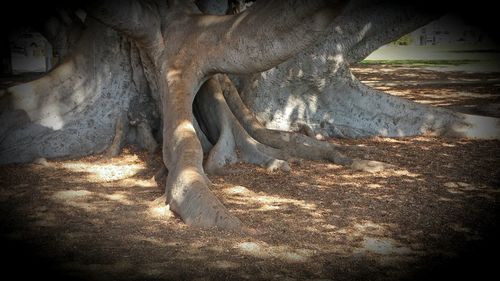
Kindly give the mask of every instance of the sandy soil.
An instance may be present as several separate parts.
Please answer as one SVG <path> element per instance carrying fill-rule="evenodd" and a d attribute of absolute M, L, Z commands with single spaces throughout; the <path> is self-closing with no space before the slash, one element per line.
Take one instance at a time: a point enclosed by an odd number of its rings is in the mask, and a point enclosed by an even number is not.
<path fill-rule="evenodd" d="M 479 141 L 423 137 L 395 139 L 381 138 L 334 141 L 349 145 L 366 147 L 368 152 L 363 157 L 395 164 L 397 169 L 376 174 L 353 171 L 331 163 L 303 161 L 294 162 L 290 173 L 271 173 L 250 165 L 235 165 L 231 175 L 211 177 L 214 191 L 230 210 L 249 226 L 260 231 L 253 236 L 209 230 L 190 229 L 166 208 L 151 203 L 163 193 L 152 178 L 159 160 L 131 147 L 126 148 L 121 156 L 111 159 L 98 156 L 0 167 L 0 196 L 2 257 L 7 258 L 2 265 L 4 274 L 14 274 L 17 280 L 27 276 L 46 277 L 63 277 L 67 280 L 355 280 L 404 280 L 467 277 L 478 280 L 496 272 L 498 264 L 498 213 L 500 193 L 499 141 Z M 402 83 L 392 86 L 387 84 L 394 80 L 408 82 L 410 78 L 418 82 L 445 80 L 441 74 L 460 81 L 471 78 L 466 74 L 433 73 L 423 69 L 406 70 L 388 66 L 362 66 L 354 69 L 357 76 L 377 87 L 389 87 L 389 92 L 423 102 L 430 99 L 434 105 L 462 108 L 473 105 L 498 102 L 499 92 L 496 85 L 466 84 L 456 88 L 447 84 L 418 87 Z M 498 112 L 485 112 L 498 117 Z"/>

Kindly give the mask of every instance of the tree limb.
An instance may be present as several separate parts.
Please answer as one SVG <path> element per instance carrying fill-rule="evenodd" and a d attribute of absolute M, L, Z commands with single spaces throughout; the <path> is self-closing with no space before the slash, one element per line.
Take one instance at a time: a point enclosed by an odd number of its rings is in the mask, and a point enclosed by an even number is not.
<path fill-rule="evenodd" d="M 243 12 L 233 16 L 210 16 L 204 15 L 197 18 L 195 25 L 203 28 L 197 30 L 198 45 L 191 47 L 193 53 L 200 54 L 198 46 L 202 47 L 206 55 L 204 67 L 207 73 L 250 73 L 259 72 L 270 68 L 289 58 L 306 47 L 321 35 L 336 16 L 342 11 L 346 1 L 297 1 L 275 0 L 273 1 L 259 1 Z"/>

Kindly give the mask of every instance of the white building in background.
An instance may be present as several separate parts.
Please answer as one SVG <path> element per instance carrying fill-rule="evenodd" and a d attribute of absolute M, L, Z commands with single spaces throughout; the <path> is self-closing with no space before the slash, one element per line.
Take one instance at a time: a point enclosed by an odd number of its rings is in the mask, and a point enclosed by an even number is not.
<path fill-rule="evenodd" d="M 493 64 L 500 62 L 500 57 L 499 46 L 488 33 L 475 26 L 468 24 L 458 17 L 451 15 L 447 15 L 422 27 L 410 33 L 391 43 L 384 45 L 369 55 L 365 60 L 370 61 L 399 60 L 403 61 L 408 60 L 416 60 L 427 61 L 434 60 L 487 62 Z"/>
<path fill-rule="evenodd" d="M 430 46 L 428 45 L 464 45 L 487 44 L 492 42 L 492 41 L 485 32 L 474 26 L 468 25 L 456 16 L 451 15 L 447 15 L 422 27 L 394 42 L 394 44 L 399 45 Z"/>
<path fill-rule="evenodd" d="M 46 72 L 52 68 L 52 48 L 50 44 L 40 33 L 27 30 L 22 30 L 11 34 L 9 41 L 11 56 L 11 64 L 12 74 L 40 72 Z"/>

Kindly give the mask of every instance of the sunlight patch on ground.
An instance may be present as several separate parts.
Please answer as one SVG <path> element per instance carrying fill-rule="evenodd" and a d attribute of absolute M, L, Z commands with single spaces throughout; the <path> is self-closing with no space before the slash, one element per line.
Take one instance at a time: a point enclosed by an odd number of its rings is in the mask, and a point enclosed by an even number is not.
<path fill-rule="evenodd" d="M 376 173 L 364 172 L 357 173 L 353 174 L 347 174 L 339 175 L 344 181 L 341 185 L 347 185 L 360 186 L 356 182 L 363 179 L 372 177 L 375 175 L 382 178 L 398 177 L 420 178 L 422 174 L 413 173 L 405 169 L 398 169 L 397 167 L 394 169 L 385 169 L 381 171 L 377 171 Z M 337 183 L 338 186 L 341 183 Z"/>
<path fill-rule="evenodd" d="M 91 212 L 97 211 L 98 209 L 102 211 L 106 209 L 113 208 L 113 206 L 108 204 L 103 210 L 102 202 L 111 201 L 121 204 L 119 205 L 126 205 L 130 206 L 136 203 L 130 200 L 129 199 L 127 193 L 122 192 L 118 192 L 110 194 L 104 194 L 90 191 L 86 190 L 67 190 L 65 191 L 60 191 L 56 192 L 52 195 L 52 199 L 64 205 L 80 209 Z"/>
<path fill-rule="evenodd" d="M 263 259 L 274 258 L 282 260 L 286 262 L 294 263 L 295 262 L 304 262 L 308 260 L 313 254 L 313 250 L 303 249 L 292 249 L 287 246 L 271 246 L 264 242 L 244 242 L 236 244 L 235 248 L 244 254 Z"/>
<path fill-rule="evenodd" d="M 281 209 L 282 206 L 287 205 L 294 205 L 302 209 L 314 211 L 317 210 L 317 205 L 315 204 L 308 203 L 303 200 L 298 200 L 276 196 L 268 195 L 263 192 L 256 193 L 242 186 L 233 186 L 235 187 L 230 187 L 223 190 L 224 193 L 231 196 L 231 200 L 233 203 L 254 204 L 258 204 L 262 206 L 256 210 L 259 211 L 267 211 Z"/>
<path fill-rule="evenodd" d="M 353 250 L 353 254 L 371 254 L 393 256 L 400 256 L 409 255 L 415 253 L 411 249 L 403 245 L 397 241 L 389 237 L 391 236 L 391 228 L 395 227 L 394 225 L 386 224 L 378 224 L 371 221 L 363 221 L 363 222 L 354 224 L 352 228 L 353 233 L 351 234 L 362 237 L 361 245 Z"/>
<path fill-rule="evenodd" d="M 367 184 L 367 188 L 372 189 L 378 189 L 383 187 L 379 184 L 369 183 L 371 184 Z"/>
<path fill-rule="evenodd" d="M 339 229 L 332 232 L 335 236 L 345 237 L 349 241 L 360 243 L 356 246 L 352 247 L 345 247 L 337 246 L 330 249 L 339 254 L 349 256 L 367 256 L 376 257 L 377 261 L 382 264 L 396 264 L 404 260 L 410 260 L 416 257 L 421 252 L 413 250 L 408 246 L 392 238 L 394 236 L 393 231 L 399 227 L 393 224 L 377 223 L 367 220 L 363 220 L 348 227 Z"/>
<path fill-rule="evenodd" d="M 495 195 L 500 193 L 500 190 L 497 189 L 490 186 L 484 185 L 472 185 L 468 183 L 462 182 L 450 182 L 443 183 L 443 185 L 449 193 L 454 194 L 467 194 L 465 193 L 471 194 L 476 197 L 481 197 L 490 200 L 495 200 Z"/>
<path fill-rule="evenodd" d="M 353 227 L 356 232 L 364 234 L 364 233 L 368 233 L 372 235 L 376 235 L 381 236 L 388 235 L 389 233 L 387 225 L 378 224 L 370 221 L 364 221 L 361 223 L 355 223 Z"/>
<path fill-rule="evenodd" d="M 371 253 L 379 255 L 408 255 L 414 252 L 410 249 L 403 246 L 395 240 L 390 238 L 385 238 L 365 237 L 362 242 L 361 247 L 357 248 L 354 252 L 355 254 L 366 253 Z"/>
<path fill-rule="evenodd" d="M 170 209 L 169 205 L 165 204 L 161 205 L 154 205 L 148 208 L 148 214 L 153 217 L 161 219 L 169 218 L 173 218 L 174 216 L 173 212 Z"/>
<path fill-rule="evenodd" d="M 56 192 L 53 196 L 54 199 L 63 200 L 61 201 L 68 200 L 73 200 L 90 196 L 94 193 L 86 190 L 69 190 L 67 191 L 62 191 Z"/>
<path fill-rule="evenodd" d="M 213 268 L 224 269 L 232 269 L 240 267 L 240 264 L 238 263 L 233 262 L 225 260 L 219 260 L 221 261 L 216 261 L 211 263 L 211 266 L 215 267 Z"/>
<path fill-rule="evenodd" d="M 406 144 L 410 143 L 409 141 L 395 138 L 387 138 L 380 137 L 376 138 L 377 141 L 384 142 L 393 143 Z"/>
<path fill-rule="evenodd" d="M 140 170 L 145 169 L 144 164 L 131 163 L 123 164 L 104 164 L 96 163 L 98 164 L 79 162 L 67 162 L 62 164 L 63 167 L 73 172 L 79 172 L 88 173 L 88 179 L 94 181 L 115 181 L 124 179 L 129 178 L 137 174 Z"/>
<path fill-rule="evenodd" d="M 134 179 L 128 178 L 126 179 L 125 179 L 120 183 L 123 184 L 125 186 L 130 186 L 149 187 L 156 187 L 158 186 L 156 182 L 153 180 Z"/>
<path fill-rule="evenodd" d="M 412 173 L 404 169 L 399 169 L 401 170 L 397 170 L 393 171 L 393 175 L 398 176 L 405 176 L 415 178 L 421 176 L 420 174 Z"/>
<path fill-rule="evenodd" d="M 466 191 L 469 191 L 476 190 L 476 188 L 472 187 L 470 184 L 462 182 L 447 182 L 443 184 L 443 185 L 448 188 L 458 188 L 462 189 Z"/>
<path fill-rule="evenodd" d="M 67 206 L 73 207 L 87 211 L 92 212 L 96 210 L 96 207 L 91 204 L 92 203 L 87 202 L 95 193 L 85 190 L 69 190 L 67 191 L 60 191 L 53 194 L 52 198 L 61 203 Z"/>
<path fill-rule="evenodd" d="M 455 144 L 443 143 L 442 142 L 442 146 L 447 147 L 456 147 L 456 145 Z"/>
<path fill-rule="evenodd" d="M 110 200 L 118 202 L 124 205 L 131 205 L 135 203 L 129 200 L 127 195 L 123 193 L 118 192 L 118 193 L 100 195 L 100 197 Z"/>

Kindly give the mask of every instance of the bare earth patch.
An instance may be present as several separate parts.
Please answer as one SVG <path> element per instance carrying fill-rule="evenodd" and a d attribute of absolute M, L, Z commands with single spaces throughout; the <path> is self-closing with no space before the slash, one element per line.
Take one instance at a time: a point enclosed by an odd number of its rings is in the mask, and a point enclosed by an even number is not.
<path fill-rule="evenodd" d="M 235 165 L 229 168 L 234 173 L 223 176 L 211 176 L 213 190 L 226 206 L 248 226 L 258 231 L 254 236 L 188 228 L 168 209 L 152 202 L 163 193 L 153 178 L 159 159 L 151 159 L 143 152 L 129 147 L 118 157 L 109 159 L 99 156 L 0 167 L 0 196 L 2 255 L 9 260 L 3 264 L 4 270 L 20 278 L 34 273 L 38 276 L 59 276 L 89 280 L 394 280 L 426 278 L 467 276 L 481 278 L 494 271 L 497 264 L 498 201 L 500 197 L 499 141 L 480 141 L 424 137 L 394 139 L 378 138 L 355 140 L 329 140 L 343 144 L 370 148 L 365 158 L 394 164 L 396 169 L 375 174 L 356 171 L 325 162 L 298 161 L 291 163 L 292 172 L 268 172 L 264 169 L 249 165 Z M 434 105 L 467 108 L 498 101 L 499 93 L 495 84 L 464 84 L 458 88 L 448 85 L 416 86 L 400 83 L 383 90 L 419 101 L 430 100 Z M 414 78 L 416 82 L 444 80 L 440 75 L 449 75 L 460 81 L 471 78 L 465 73 L 435 73 L 425 69 L 406 71 L 385 66 L 384 71 L 392 72 L 388 77 L 374 65 L 354 68 L 358 76 L 383 88 L 395 74 L 398 82 L 403 76 L 423 72 Z"/>

